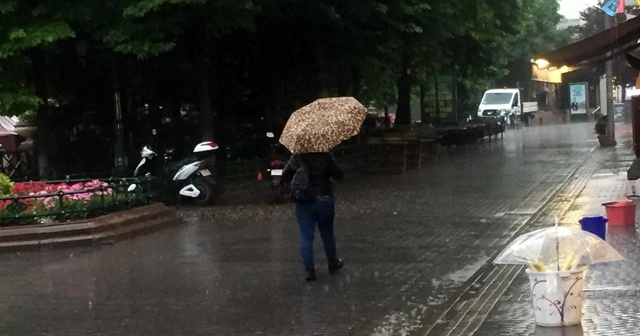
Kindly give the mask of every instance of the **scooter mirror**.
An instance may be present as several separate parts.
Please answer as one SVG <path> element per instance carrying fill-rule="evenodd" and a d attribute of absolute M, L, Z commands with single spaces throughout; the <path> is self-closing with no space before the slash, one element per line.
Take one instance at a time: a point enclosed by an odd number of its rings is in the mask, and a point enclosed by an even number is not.
<path fill-rule="evenodd" d="M 273 138 L 275 137 L 274 133 L 270 132 L 267 132 L 266 135 L 268 138 Z"/>

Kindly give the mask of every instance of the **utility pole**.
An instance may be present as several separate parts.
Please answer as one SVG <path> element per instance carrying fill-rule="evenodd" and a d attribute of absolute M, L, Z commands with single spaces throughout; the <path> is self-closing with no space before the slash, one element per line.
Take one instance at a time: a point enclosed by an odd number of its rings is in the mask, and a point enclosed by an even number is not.
<path fill-rule="evenodd" d="M 613 77 L 613 60 L 609 57 L 611 57 L 611 52 L 608 52 L 606 57 L 610 58 L 606 61 L 605 68 L 606 92 L 606 102 L 600 102 L 606 104 L 607 116 L 607 146 L 616 146 L 615 133 L 615 123 L 614 119 L 615 117 L 613 101 L 613 85 L 612 81 Z M 604 13 L 604 18 L 605 30 L 609 29 L 613 26 L 614 22 L 613 23 L 614 18 Z"/>

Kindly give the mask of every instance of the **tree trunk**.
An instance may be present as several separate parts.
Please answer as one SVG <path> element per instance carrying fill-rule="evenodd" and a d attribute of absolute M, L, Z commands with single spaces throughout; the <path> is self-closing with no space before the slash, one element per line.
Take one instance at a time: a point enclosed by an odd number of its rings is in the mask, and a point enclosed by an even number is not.
<path fill-rule="evenodd" d="M 204 60 L 202 60 L 197 63 L 199 65 L 196 70 L 198 78 L 198 92 L 200 109 L 201 141 L 214 140 L 213 119 L 213 113 L 211 89 L 210 81 L 208 76 L 209 72 L 209 68 Z"/>
<path fill-rule="evenodd" d="M 423 83 L 420 83 L 419 90 L 420 98 L 420 110 L 421 122 L 425 122 L 427 121 L 425 117 L 426 106 L 425 105 L 425 96 L 426 96 L 425 92 L 425 88 Z"/>
<path fill-rule="evenodd" d="M 384 109 L 384 127 L 389 128 L 390 126 L 390 122 L 388 110 L 388 106 L 385 106 Z"/>
<path fill-rule="evenodd" d="M 438 74 L 436 71 L 435 80 L 435 112 L 437 121 L 439 124 L 441 120 L 440 115 L 441 110 L 440 109 L 439 81 Z"/>
<path fill-rule="evenodd" d="M 453 98 L 452 96 L 453 101 L 453 105 L 454 121 L 457 123 L 459 120 L 458 96 L 458 74 L 456 69 L 454 69 L 453 82 Z"/>
<path fill-rule="evenodd" d="M 358 99 L 360 95 L 361 86 L 362 82 L 362 77 L 360 69 L 356 66 L 352 66 L 352 94 L 354 98 Z"/>
<path fill-rule="evenodd" d="M 36 94 L 41 100 L 36 117 L 36 125 L 37 127 L 35 153 L 36 151 L 39 177 L 42 179 L 47 179 L 51 177 L 52 171 L 49 158 L 52 141 L 51 136 L 48 100 L 48 92 L 46 76 L 46 61 L 44 55 L 38 51 L 33 51 L 30 56 L 34 73 L 34 81 Z"/>
<path fill-rule="evenodd" d="M 398 98 L 396 115 L 395 120 L 395 125 L 409 125 L 411 122 L 410 103 L 411 99 L 411 77 L 409 60 L 407 56 L 403 57 L 400 77 L 397 82 L 398 92 Z"/>
<path fill-rule="evenodd" d="M 340 75 L 338 75 L 337 84 L 337 90 L 338 96 L 347 96 L 352 95 L 351 89 L 352 85 L 350 76 L 346 76 L 346 69 L 348 69 L 348 65 L 342 65 L 339 71 Z M 326 87 L 325 87 L 320 90 L 325 89 L 326 89 Z"/>

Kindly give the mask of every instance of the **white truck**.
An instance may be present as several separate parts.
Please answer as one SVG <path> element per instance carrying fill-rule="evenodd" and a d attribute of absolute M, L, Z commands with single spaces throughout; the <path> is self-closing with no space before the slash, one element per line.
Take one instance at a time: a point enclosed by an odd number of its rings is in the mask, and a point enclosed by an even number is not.
<path fill-rule="evenodd" d="M 505 117 L 507 124 L 510 124 L 510 115 L 515 116 L 514 120 L 522 120 L 521 115 L 526 114 L 533 113 L 538 111 L 538 106 L 537 102 L 522 102 L 520 89 L 514 88 L 506 88 L 504 89 L 493 89 L 487 90 L 484 94 L 478 109 L 478 116 L 483 117 L 488 116 L 501 117 Z"/>

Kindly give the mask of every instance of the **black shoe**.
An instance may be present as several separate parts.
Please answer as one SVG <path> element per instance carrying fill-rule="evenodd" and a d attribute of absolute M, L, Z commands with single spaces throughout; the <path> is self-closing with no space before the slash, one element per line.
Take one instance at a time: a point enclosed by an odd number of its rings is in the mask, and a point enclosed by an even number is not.
<path fill-rule="evenodd" d="M 334 263 L 329 264 L 328 269 L 330 274 L 332 274 L 336 272 L 340 269 L 343 268 L 344 264 L 343 260 L 338 258 Z"/>
<path fill-rule="evenodd" d="M 306 272 L 305 279 L 307 281 L 314 281 L 316 280 L 316 276 L 315 269 L 309 269 L 304 272 Z"/>

